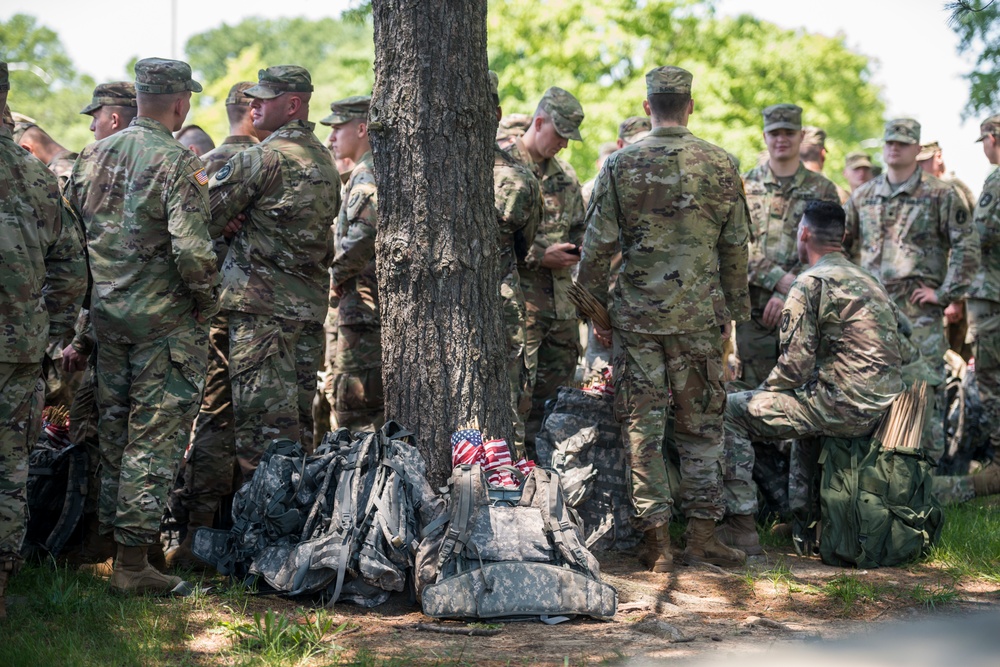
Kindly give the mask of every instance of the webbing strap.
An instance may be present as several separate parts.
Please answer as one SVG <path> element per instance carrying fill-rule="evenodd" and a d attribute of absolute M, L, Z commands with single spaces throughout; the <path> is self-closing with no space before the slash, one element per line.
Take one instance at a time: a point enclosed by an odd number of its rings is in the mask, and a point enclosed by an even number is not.
<path fill-rule="evenodd" d="M 585 565 L 585 556 L 575 534 L 572 524 L 568 521 L 562 518 L 563 514 L 559 489 L 559 475 L 553 471 L 548 471 L 549 476 L 546 491 L 548 499 L 549 519 L 549 528 L 557 545 L 565 557 L 573 564 L 588 570 Z"/>
<path fill-rule="evenodd" d="M 464 464 L 454 469 L 452 477 L 449 481 L 452 487 L 451 508 L 448 530 L 440 551 L 437 566 L 437 582 L 441 578 L 444 566 L 456 551 L 456 547 L 463 548 L 468 539 L 469 529 L 468 525 L 472 512 L 473 497 L 472 478 L 472 466 Z M 475 466 L 478 473 L 480 466 Z"/>

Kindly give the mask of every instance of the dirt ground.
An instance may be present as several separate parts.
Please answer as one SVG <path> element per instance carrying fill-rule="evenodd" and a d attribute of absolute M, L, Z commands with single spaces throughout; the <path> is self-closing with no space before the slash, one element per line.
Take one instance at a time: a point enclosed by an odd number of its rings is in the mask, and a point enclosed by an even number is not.
<path fill-rule="evenodd" d="M 944 571 L 928 565 L 870 570 L 847 570 L 823 565 L 818 558 L 800 558 L 790 549 L 778 548 L 756 558 L 743 570 L 730 572 L 711 566 L 679 567 L 671 574 L 646 573 L 634 557 L 622 554 L 599 554 L 604 579 L 619 590 L 618 615 L 610 622 L 576 619 L 553 627 L 537 622 L 508 623 L 494 636 L 458 636 L 417 629 L 416 624 L 434 624 L 401 594 L 372 611 L 345 604 L 335 607 L 336 623 L 347 621 L 356 628 L 336 641 L 351 655 L 363 648 L 380 657 L 399 657 L 401 664 L 536 665 L 582 665 L 605 664 L 656 665 L 685 659 L 711 657 L 751 657 L 791 646 L 863 636 L 891 621 L 970 616 L 1000 609 L 1000 587 L 993 583 L 956 581 Z M 196 655 L 215 656 L 227 640 L 222 631 L 191 627 L 192 639 L 186 649 Z M 823 590 L 831 581 L 844 575 L 876 592 L 849 604 Z M 275 609 L 293 613 L 300 605 L 280 598 L 254 598 L 248 609 Z M 948 591 L 950 599 L 928 606 L 913 591 Z M 464 623 L 446 622 L 435 625 L 468 629 Z"/>

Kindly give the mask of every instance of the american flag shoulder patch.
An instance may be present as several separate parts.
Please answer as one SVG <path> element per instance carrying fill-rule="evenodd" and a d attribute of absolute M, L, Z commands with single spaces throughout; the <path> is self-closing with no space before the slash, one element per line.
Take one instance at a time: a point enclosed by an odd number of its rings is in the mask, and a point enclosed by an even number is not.
<path fill-rule="evenodd" d="M 197 182 L 201 185 L 207 185 L 209 181 L 209 177 L 206 172 L 204 168 L 202 168 L 195 172 L 194 177 Z"/>

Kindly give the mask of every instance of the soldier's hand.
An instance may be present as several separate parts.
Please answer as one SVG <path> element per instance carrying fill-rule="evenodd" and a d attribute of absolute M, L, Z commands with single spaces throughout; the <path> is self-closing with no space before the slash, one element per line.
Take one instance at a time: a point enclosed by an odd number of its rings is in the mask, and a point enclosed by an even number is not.
<path fill-rule="evenodd" d="M 762 321 L 765 326 L 769 328 L 774 328 L 779 324 L 781 313 L 784 308 L 784 300 L 778 297 L 771 297 L 766 305 L 762 315 Z"/>
<path fill-rule="evenodd" d="M 773 290 L 782 294 L 787 294 L 796 277 L 793 273 L 786 273 L 778 282 Z"/>
<path fill-rule="evenodd" d="M 79 352 L 71 345 L 67 345 L 62 352 L 62 359 L 61 363 L 63 371 L 68 372 L 72 372 L 85 370 L 87 366 L 87 357 Z"/>
<path fill-rule="evenodd" d="M 944 313 L 946 321 L 950 324 L 954 324 L 958 322 L 963 318 L 965 309 L 964 305 L 964 301 L 956 301 L 946 307 Z"/>
<path fill-rule="evenodd" d="M 725 343 L 730 339 L 732 331 L 732 322 L 728 322 L 721 326 L 721 340 Z"/>
<path fill-rule="evenodd" d="M 246 215 L 243 213 L 238 213 L 233 219 L 229 221 L 223 229 L 223 237 L 230 240 L 242 227 L 246 219 Z"/>
<path fill-rule="evenodd" d="M 195 318 L 197 322 L 203 324 L 209 319 L 203 316 L 202 316 L 199 309 L 196 306 L 192 311 L 192 316 Z"/>
<path fill-rule="evenodd" d="M 599 326 L 595 323 L 592 323 L 595 336 L 604 346 L 610 348 L 612 345 L 612 334 L 611 329 L 606 329 Z"/>
<path fill-rule="evenodd" d="M 579 262 L 581 257 L 580 256 L 578 247 L 572 243 L 556 243 L 547 247 L 540 262 L 541 266 L 548 269 L 556 269 L 569 267 Z"/>
<path fill-rule="evenodd" d="M 911 295 L 910 300 L 911 303 L 920 305 L 931 304 L 938 304 L 939 302 L 936 292 L 933 288 L 927 286 L 922 282 L 920 282 L 920 287 L 916 288 Z"/>

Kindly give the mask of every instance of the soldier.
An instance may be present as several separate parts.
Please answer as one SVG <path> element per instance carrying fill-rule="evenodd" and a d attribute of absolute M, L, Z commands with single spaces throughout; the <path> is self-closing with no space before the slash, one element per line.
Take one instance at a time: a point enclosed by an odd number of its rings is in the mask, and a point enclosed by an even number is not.
<path fill-rule="evenodd" d="M 945 372 L 943 357 L 946 348 L 942 315 L 945 307 L 964 296 L 979 267 L 979 236 L 968 210 L 953 187 L 918 168 L 916 158 L 919 152 L 920 124 L 911 119 L 899 119 L 886 122 L 883 153 L 887 172 L 855 190 L 847 206 L 847 237 L 845 242 L 852 260 L 878 277 L 886 287 L 898 308 L 913 324 L 913 341 L 932 368 L 938 382 L 935 400 L 926 422 L 924 447 L 935 462 L 942 454 L 945 446 L 943 417 Z"/>
<path fill-rule="evenodd" d="M 852 193 L 860 186 L 874 178 L 873 167 L 870 156 L 866 153 L 862 152 L 853 152 L 846 155 L 843 175 L 849 185 Z"/>
<path fill-rule="evenodd" d="M 532 243 L 543 212 L 540 185 L 532 173 L 495 144 L 494 153 L 494 202 L 501 234 L 500 245 L 502 281 L 500 286 L 508 344 L 508 373 L 510 377 L 515 438 L 514 444 L 515 458 L 524 457 L 524 419 L 527 415 L 519 410 L 525 402 L 528 381 L 525 354 L 526 333 L 524 296 L 521 288 L 517 265 L 518 259 L 523 259 Z M 502 115 L 498 91 L 498 76 L 490 70 L 489 74 L 498 123 Z"/>
<path fill-rule="evenodd" d="M 312 448 L 311 408 L 323 347 L 322 323 L 327 311 L 328 271 L 333 255 L 331 224 L 339 204 L 339 178 L 328 151 L 313 133 L 314 124 L 307 122 L 312 88 L 310 75 L 304 68 L 288 65 L 259 70 L 258 84 L 243 93 L 252 99 L 250 107 L 254 128 L 271 133 L 265 140 L 238 153 L 211 178 L 210 195 L 213 220 L 221 225 L 243 211 L 246 220 L 233 238 L 223 268 L 222 307 L 228 311 L 230 338 L 230 373 L 236 437 L 236 451 L 245 479 L 249 479 L 268 444 L 275 438 L 289 438 Z"/>
<path fill-rule="evenodd" d="M 137 112 L 135 89 L 133 82 L 122 81 L 96 85 L 94 90 L 91 103 L 84 107 L 79 113 L 92 116 L 90 129 L 94 134 L 95 140 L 100 140 L 112 135 L 128 126 L 135 117 Z"/>
<path fill-rule="evenodd" d="M 759 389 L 728 394 L 725 410 L 727 519 L 720 527 L 720 536 L 726 543 L 753 553 L 761 553 L 753 516 L 758 502 L 752 475 L 754 452 L 751 442 L 813 437 L 824 435 L 851 438 L 869 434 L 897 395 L 903 390 L 901 366 L 913 359 L 903 355 L 895 306 L 884 287 L 869 272 L 850 263 L 843 252 L 845 213 L 838 203 L 815 201 L 805 207 L 797 235 L 797 253 L 802 264 L 810 266 L 791 285 L 781 316 L 780 356 L 776 365 Z"/>
<path fill-rule="evenodd" d="M 828 152 L 825 147 L 825 141 L 827 137 L 826 131 L 818 127 L 806 125 L 803 129 L 803 137 L 799 152 L 800 160 L 805 168 L 816 173 L 822 174 Z M 840 203 L 844 204 L 850 196 L 848 192 L 835 184 Z"/>
<path fill-rule="evenodd" d="M 41 362 L 49 337 L 60 337 L 71 328 L 86 286 L 86 268 L 81 242 L 75 225 L 62 208 L 58 186 L 54 176 L 12 140 L 10 128 L 0 125 L 0 279 L 5 287 L 0 292 L 0 430 L 0 620 L 6 618 L 5 596 L 8 579 L 21 564 L 20 551 L 26 530 L 28 458 L 40 435 L 43 392 Z M 10 87 L 7 63 L 0 60 L 0 108 L 4 108 Z"/>
<path fill-rule="evenodd" d="M 91 315 L 98 345 L 97 374 L 102 479 L 99 506 L 100 530 L 118 543 L 111 583 L 113 589 L 126 592 L 187 592 L 186 581 L 162 573 L 147 562 L 150 547 L 159 541 L 160 520 L 200 402 L 208 355 L 207 322 L 218 310 L 218 277 L 209 229 L 208 178 L 201 163 L 170 135 L 182 126 L 190 107 L 192 92 L 201 92 L 201 85 L 191 79 L 191 67 L 180 61 L 149 58 L 135 64 L 138 116 L 128 128 L 85 148 L 76 165 L 65 192 L 86 228 L 90 271 L 92 276 Z"/>
<path fill-rule="evenodd" d="M 954 173 L 948 173 L 943 158 L 943 152 L 937 141 L 921 145 L 917 158 L 918 165 L 927 173 L 953 185 L 969 210 L 973 210 L 976 204 L 976 198 L 969 186 L 956 177 Z"/>
<path fill-rule="evenodd" d="M 742 563 L 746 555 L 719 543 L 714 536 L 716 523 L 724 514 L 722 490 L 723 428 L 722 341 L 729 336 L 731 320 L 742 322 L 749 316 L 747 281 L 748 212 L 735 165 L 724 150 L 694 137 L 686 127 L 693 108 L 690 72 L 669 66 L 648 71 L 645 110 L 652 118 L 652 131 L 646 139 L 611 155 L 598 177 L 588 215 L 579 282 L 602 303 L 608 303 L 613 332 L 598 330 L 598 336 L 613 338 L 615 377 L 615 411 L 621 422 L 628 455 L 635 527 L 646 532 L 641 560 L 655 572 L 669 571 L 672 566 L 668 527 L 672 503 L 667 473 L 661 450 L 671 404 L 675 415 L 675 437 L 680 456 L 682 509 L 689 519 L 684 560 L 733 566 Z M 612 255 L 620 248 L 624 260 L 615 290 L 609 298 L 608 276 Z"/>
<path fill-rule="evenodd" d="M 182 473 L 184 486 L 172 491 L 172 509 L 178 507 L 181 520 L 186 515 L 186 536 L 176 548 L 165 556 L 169 566 L 203 567 L 203 563 L 195 558 L 190 548 L 194 532 L 199 527 L 212 527 L 221 499 L 231 493 L 236 466 L 235 434 L 233 420 L 232 395 L 229 373 L 229 322 L 223 310 L 212 319 L 209 334 L 210 344 L 205 388 Z M 254 86 L 254 82 L 240 82 L 231 87 L 225 102 L 230 134 L 219 146 L 200 156 L 207 174 L 212 177 L 235 155 L 258 142 L 258 133 L 253 126 L 250 114 L 250 99 L 244 92 Z M 226 239 L 220 235 L 212 241 L 220 272 L 229 247 Z"/>
<path fill-rule="evenodd" d="M 184 146 L 190 150 L 197 156 L 201 157 L 215 149 L 215 144 L 211 137 L 200 126 L 191 124 L 184 127 L 175 134 L 175 138 Z"/>
<path fill-rule="evenodd" d="M 78 154 L 72 152 L 57 142 L 30 118 L 16 113 L 12 115 L 15 121 L 13 141 L 42 161 L 53 174 L 57 177 L 60 191 L 64 189 Z"/>
<path fill-rule="evenodd" d="M 331 268 L 330 293 L 330 311 L 335 313 L 337 334 L 335 353 L 330 355 L 333 412 L 337 424 L 354 432 L 377 430 L 384 422 L 384 399 L 381 365 L 381 324 L 375 263 L 375 242 L 377 222 L 377 195 L 367 128 L 370 96 L 354 96 L 331 103 L 331 114 L 321 121 L 332 128 L 330 143 L 337 158 L 351 160 L 355 165 L 345 186 L 335 233 L 336 255 Z"/>
<path fill-rule="evenodd" d="M 640 116 L 632 116 L 621 122 L 619 126 L 617 139 L 614 143 L 602 144 L 600 148 L 598 161 L 596 167 L 599 172 L 606 158 L 613 152 L 626 146 L 631 145 L 644 138 L 649 134 L 651 127 L 648 117 Z M 596 176 L 581 186 L 584 209 L 588 207 Z"/>
<path fill-rule="evenodd" d="M 526 354 L 531 404 L 521 406 L 521 414 L 529 413 L 525 423 L 526 445 L 533 446 L 535 433 L 539 430 L 545 402 L 556 395 L 559 387 L 572 384 L 580 351 L 580 336 L 575 306 L 570 302 L 567 291 L 572 281 L 571 268 L 580 261 L 579 247 L 584 231 L 584 213 L 579 183 L 572 167 L 556 156 L 572 140 L 582 141 L 579 129 L 585 114 L 576 98 L 562 88 L 552 87 L 543 95 L 527 130 L 522 137 L 510 136 L 500 141 L 499 146 L 534 174 L 541 186 L 545 211 L 533 244 L 524 260 L 518 263 L 518 271 L 526 306 Z"/>

